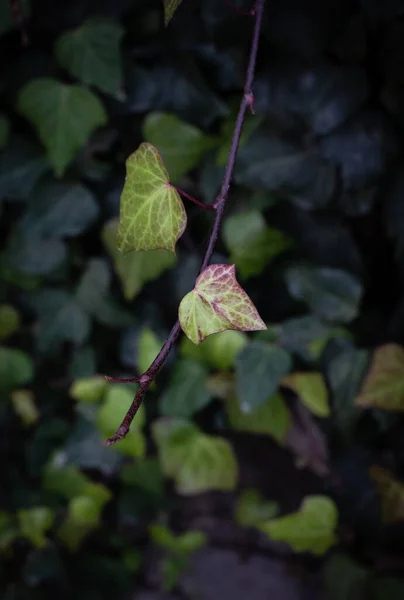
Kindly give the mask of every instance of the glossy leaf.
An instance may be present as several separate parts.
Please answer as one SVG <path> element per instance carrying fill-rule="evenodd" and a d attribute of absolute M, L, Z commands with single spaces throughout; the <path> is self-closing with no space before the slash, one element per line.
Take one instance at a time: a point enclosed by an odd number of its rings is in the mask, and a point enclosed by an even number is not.
<path fill-rule="evenodd" d="M 179 182 L 184 175 L 199 164 L 206 153 L 217 144 L 216 140 L 212 137 L 205 134 L 200 130 L 194 126 L 181 120 L 173 114 L 165 113 L 151 112 L 146 118 L 143 124 L 143 136 L 146 141 L 158 148 L 170 177 L 173 182 Z"/>
<path fill-rule="evenodd" d="M 144 285 L 148 282 L 158 278 L 163 272 L 171 267 L 175 264 L 175 257 L 172 253 L 165 250 L 160 250 L 140 252 L 133 252 L 129 254 L 122 254 L 117 248 L 117 243 L 116 239 L 118 226 L 118 222 L 115 219 L 107 223 L 102 232 L 102 238 L 105 245 L 114 262 L 114 266 L 121 283 L 125 299 L 129 301 L 134 299 L 142 289 Z"/>
<path fill-rule="evenodd" d="M 227 218 L 224 223 L 223 230 L 224 241 L 230 253 L 230 262 L 235 263 L 240 274 L 243 279 L 259 274 L 269 262 L 284 251 L 291 246 L 291 240 L 281 232 L 267 226 L 264 218 L 260 212 L 254 210 L 233 215 Z"/>
<path fill-rule="evenodd" d="M 254 341 L 240 352 L 236 360 L 236 390 L 240 405 L 242 411 L 247 413 L 255 410 L 267 401 L 275 392 L 281 380 L 290 370 L 292 365 L 291 357 L 287 351 L 277 345 Z"/>
<path fill-rule="evenodd" d="M 94 18 L 88 20 L 78 28 L 68 31 L 58 38 L 55 45 L 55 54 L 58 61 L 71 75 L 86 84 L 95 86 L 105 93 L 117 96 L 121 90 L 123 77 L 120 50 L 120 44 L 123 34 L 123 29 L 116 21 L 100 18 Z"/>
<path fill-rule="evenodd" d="M 180 359 L 175 365 L 173 374 L 170 383 L 165 389 L 160 400 L 160 411 L 162 415 L 172 417 L 182 417 L 186 418 L 191 417 L 194 413 L 203 408 L 211 401 L 212 397 L 208 390 L 203 385 L 207 375 L 206 369 L 201 365 L 189 359 Z"/>
<path fill-rule="evenodd" d="M 251 412 L 246 413 L 241 411 L 239 406 L 239 402 L 235 394 L 231 394 L 226 401 L 226 410 L 231 428 L 235 430 L 253 434 L 270 435 L 280 444 L 284 443 L 288 431 L 292 423 L 291 415 L 288 407 L 284 399 L 281 394 L 276 393 L 257 408 Z"/>
<path fill-rule="evenodd" d="M 404 348 L 397 344 L 391 343 L 378 347 L 373 356 L 369 372 L 366 376 L 359 394 L 356 398 L 355 402 L 357 406 L 366 407 L 374 407 L 389 410 L 400 411 L 404 411 Z"/>
<path fill-rule="evenodd" d="M 123 252 L 165 249 L 174 252 L 176 243 L 183 233 L 185 229 L 187 221 L 186 213 L 181 199 L 178 193 L 170 183 L 169 175 L 159 152 L 155 147 L 148 143 L 142 143 L 137 150 L 126 160 L 126 167 L 127 173 L 121 198 L 119 227 L 117 237 L 118 248 Z"/>
<path fill-rule="evenodd" d="M 231 330 L 227 330 L 210 336 L 198 345 L 193 344 L 188 338 L 184 337 L 181 342 L 180 349 L 181 354 L 185 357 L 190 358 L 206 366 L 223 371 L 229 370 L 234 367 L 235 360 L 238 354 L 249 342 L 248 336 L 243 332 Z"/>
<path fill-rule="evenodd" d="M 275 502 L 267 501 L 258 490 L 252 489 L 246 489 L 241 493 L 236 506 L 234 516 L 237 523 L 242 527 L 250 527 L 255 526 L 264 521 L 276 517 L 279 511 L 279 507 Z"/>
<path fill-rule="evenodd" d="M 245 331 L 265 330 L 267 327 L 260 317 L 254 305 L 246 293 L 238 283 L 235 277 L 235 265 L 219 265 L 215 264 L 210 266 L 197 278 L 194 289 L 183 298 L 179 307 L 179 319 L 181 327 L 189 339 L 195 344 L 199 344 L 209 335 L 229 329 Z"/>
<path fill-rule="evenodd" d="M 330 409 L 327 390 L 323 376 L 319 373 L 308 373 L 298 372 L 289 375 L 281 380 L 281 385 L 294 391 L 304 405 L 317 417 L 328 417 L 330 414 Z"/>
<path fill-rule="evenodd" d="M 396 479 L 391 472 L 378 466 L 374 465 L 370 470 L 371 477 L 375 483 L 377 493 L 380 500 L 382 521 L 387 524 L 395 523 L 404 521 L 404 483 Z"/>
<path fill-rule="evenodd" d="M 35 395 L 29 390 L 14 390 L 11 394 L 11 401 L 15 412 L 20 418 L 24 425 L 29 426 L 34 425 L 38 421 L 40 414 L 35 402 Z"/>
<path fill-rule="evenodd" d="M 76 380 L 71 386 L 69 390 L 69 394 L 75 401 L 93 404 L 99 402 L 102 398 L 108 386 L 108 384 L 104 376 L 94 376 Z"/>
<path fill-rule="evenodd" d="M 307 303 L 316 314 L 328 321 L 344 323 L 352 321 L 357 315 L 362 294 L 362 288 L 358 280 L 351 274 L 341 270 L 325 267 L 318 267 L 298 266 L 287 269 L 286 277 L 289 293 L 294 297 Z"/>
<path fill-rule="evenodd" d="M 171 20 L 180 4 L 181 4 L 182 0 L 164 0 L 164 22 L 166 27 L 170 21 Z"/>
<path fill-rule="evenodd" d="M 0 389 L 6 390 L 16 388 L 28 383 L 33 379 L 34 371 L 34 366 L 31 357 L 24 352 L 18 349 L 2 347 L 0 345 Z"/>
<path fill-rule="evenodd" d="M 121 423 L 123 414 L 125 414 L 133 400 L 134 395 L 134 391 L 118 384 L 114 385 L 109 384 L 108 388 L 96 418 L 97 426 L 103 436 L 109 437 L 117 430 Z M 145 422 L 145 415 L 143 407 L 140 408 L 132 422 L 129 432 L 126 437 L 118 444 L 114 445 L 114 450 L 128 456 L 139 458 L 144 458 L 146 450 L 146 440 L 141 430 Z"/>
<path fill-rule="evenodd" d="M 24 537 L 35 546 L 39 548 L 46 546 L 47 542 L 46 533 L 52 526 L 54 519 L 54 513 L 49 507 L 41 506 L 40 506 L 29 509 L 19 510 L 17 514 L 21 535 Z"/>
<path fill-rule="evenodd" d="M 32 304 L 38 315 L 39 321 L 39 327 L 37 339 L 38 351 L 46 353 L 53 351 L 60 346 L 63 341 L 70 341 L 79 344 L 83 343 L 87 338 L 90 332 L 91 322 L 90 318 L 73 297 L 69 293 L 62 290 L 52 289 L 44 289 L 33 299 Z"/>
<path fill-rule="evenodd" d="M 196 427 L 181 420 L 173 421 L 161 419 L 153 424 L 153 436 L 157 445 L 163 470 L 167 476 L 174 478 L 177 492 L 186 495 L 191 495 L 213 490 L 233 490 L 237 482 L 237 462 L 231 446 L 224 438 L 207 435 L 199 431 Z"/>
<path fill-rule="evenodd" d="M 18 330 L 20 326 L 21 322 L 20 316 L 17 310 L 13 306 L 6 304 L 0 304 L 0 340 L 6 339 Z"/>
<path fill-rule="evenodd" d="M 298 512 L 293 513 L 289 515 L 270 520 L 264 523 L 259 524 L 258 528 L 269 536 L 272 540 L 286 542 L 295 552 L 310 552 L 316 555 L 322 555 L 326 552 L 335 544 L 337 540 L 335 532 L 338 520 L 338 512 L 334 503 L 330 498 L 323 496 L 308 496 L 304 500 Z"/>
<path fill-rule="evenodd" d="M 35 127 L 47 151 L 49 159 L 53 166 L 55 172 L 58 176 L 62 175 L 73 158 L 95 130 L 106 123 L 107 117 L 104 109 L 99 99 L 86 88 L 75 85 L 67 85 L 50 78 L 41 78 L 29 81 L 19 93 L 18 102 L 18 109 Z"/>

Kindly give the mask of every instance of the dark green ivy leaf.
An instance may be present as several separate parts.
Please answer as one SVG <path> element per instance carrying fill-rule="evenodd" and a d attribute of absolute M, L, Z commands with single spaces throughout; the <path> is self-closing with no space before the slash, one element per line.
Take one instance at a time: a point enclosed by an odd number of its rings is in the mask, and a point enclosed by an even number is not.
<path fill-rule="evenodd" d="M 186 418 L 190 417 L 196 412 L 204 407 L 211 401 L 212 397 L 210 393 L 204 386 L 204 382 L 209 372 L 200 364 L 194 361 L 187 359 L 181 359 L 176 362 L 173 375 L 169 385 L 163 394 L 160 401 L 160 411 L 163 416 L 178 417 L 182 417 Z"/>

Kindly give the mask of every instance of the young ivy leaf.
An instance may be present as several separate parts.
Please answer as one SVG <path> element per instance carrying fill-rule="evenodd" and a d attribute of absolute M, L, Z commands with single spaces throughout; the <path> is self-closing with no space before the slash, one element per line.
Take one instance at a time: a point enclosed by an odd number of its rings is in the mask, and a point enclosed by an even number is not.
<path fill-rule="evenodd" d="M 197 279 L 193 290 L 184 297 L 179 306 L 179 321 L 184 332 L 194 344 L 199 344 L 209 335 L 229 329 L 243 331 L 254 331 L 267 329 L 250 298 L 238 283 L 235 276 L 235 265 L 215 264 L 206 268 Z"/>
<path fill-rule="evenodd" d="M 165 26 L 167 26 L 180 4 L 181 4 L 182 0 L 164 0 L 164 20 Z"/>
<path fill-rule="evenodd" d="M 126 165 L 127 174 L 123 191 L 121 196 L 120 215 L 120 221 L 117 240 L 119 249 L 123 252 L 165 249 L 175 252 L 175 244 L 184 231 L 187 223 L 186 213 L 181 198 L 176 190 L 170 183 L 169 176 L 159 151 L 152 145 L 148 143 L 142 143 L 137 150 L 128 158 Z"/>

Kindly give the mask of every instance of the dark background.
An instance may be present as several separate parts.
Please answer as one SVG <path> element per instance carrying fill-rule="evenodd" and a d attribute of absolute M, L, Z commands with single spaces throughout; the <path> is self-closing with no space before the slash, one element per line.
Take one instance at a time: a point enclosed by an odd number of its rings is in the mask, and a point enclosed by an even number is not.
<path fill-rule="evenodd" d="M 162 341 L 175 321 L 178 302 L 192 287 L 209 233 L 211 215 L 187 203 L 188 228 L 178 245 L 176 265 L 142 282 L 137 297 L 128 297 L 101 236 L 106 223 L 118 216 L 126 159 L 144 139 L 145 118 L 156 111 L 172 114 L 218 140 L 175 183 L 207 204 L 215 199 L 224 170 L 216 154 L 225 144 L 243 87 L 253 20 L 236 12 L 220 0 L 184 0 L 168 28 L 164 30 L 162 2 L 147 0 L 33 1 L 24 7 L 28 45 L 22 45 L 20 28 L 9 20 L 0 39 L 0 111 L 10 125 L 0 155 L 0 303 L 18 311 L 19 322 L 1 343 L 25 354 L 2 354 L 0 416 L 0 597 L 9 600 L 31 600 L 54 597 L 92 600 L 165 597 L 160 558 L 173 555 L 149 534 L 149 524 L 160 521 L 179 534 L 191 528 L 205 532 L 208 540 L 172 593 L 184 598 L 309 598 L 393 600 L 403 597 L 404 538 L 402 524 L 404 487 L 387 492 L 395 523 L 383 523 L 379 501 L 368 469 L 373 465 L 384 467 L 398 482 L 404 479 L 403 419 L 400 413 L 357 409 L 353 404 L 375 347 L 388 343 L 404 344 L 404 3 L 400 0 L 267 0 L 254 85 L 256 120 L 241 148 L 226 217 L 254 209 L 294 243 L 260 265 L 254 275 L 241 281 L 270 330 L 261 340 L 275 340 L 293 359 L 293 371 L 320 371 L 326 379 L 332 412 L 326 420 L 302 415 L 296 395 L 282 389 L 300 440 L 281 446 L 273 437 L 234 430 L 217 392 L 187 416 L 207 433 L 222 436 L 232 444 L 239 467 L 239 481 L 234 492 L 210 492 L 184 497 L 175 492 L 171 481 L 162 477 L 151 432 L 155 421 L 165 413 L 161 403 L 181 359 L 180 351 L 173 352 L 147 399 L 144 432 L 148 458 L 134 458 L 138 450 L 117 452 L 101 446 L 106 433 L 94 405 L 71 398 L 72 382 L 98 374 L 129 375 L 139 364 L 139 336 L 146 326 Z M 123 71 L 123 86 L 116 95 L 91 87 L 107 111 L 107 122 L 96 130 L 69 164 L 62 178 L 56 178 L 37 133 L 18 108 L 20 90 L 33 78 L 48 77 L 67 83 L 79 83 L 55 58 L 54 44 L 61 35 L 100 14 L 123 27 L 119 58 Z M 251 527 L 241 527 L 233 513 L 241 492 L 251 487 L 278 504 L 282 514 L 297 511 L 305 495 L 322 494 L 333 498 L 339 510 L 338 543 L 325 556 L 294 552 Z M 82 512 L 84 523 L 71 522 L 73 490 L 79 472 L 97 485 L 98 514 Z M 46 192 L 55 201 L 71 190 L 73 195 L 49 221 L 39 207 Z M 62 483 L 45 483 L 49 465 L 62 468 Z M 229 248 L 220 238 L 214 262 L 229 262 Z M 78 545 L 72 551 L 58 533 L 64 523 Z M 85 272 L 90 277 L 77 308 L 76 292 Z M 338 281 L 331 282 L 323 269 L 338 269 Z M 184 143 L 174 129 L 167 146 Z M 211 361 L 205 376 L 222 371 Z M 298 469 L 295 460 L 303 455 L 307 467 Z M 0 0 L 1 16 L 7 13 L 8 2 Z M 125 411 L 115 404 L 117 424 Z M 85 185 L 84 199 L 77 193 L 77 184 Z M 248 12 L 249 1 L 234 4 Z M 45 528 L 34 520 L 49 519 Z"/>

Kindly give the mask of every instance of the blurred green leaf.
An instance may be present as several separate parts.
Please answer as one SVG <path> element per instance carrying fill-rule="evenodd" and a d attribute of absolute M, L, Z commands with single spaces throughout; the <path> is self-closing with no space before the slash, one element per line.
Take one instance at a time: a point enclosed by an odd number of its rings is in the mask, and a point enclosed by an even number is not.
<path fill-rule="evenodd" d="M 319 373 L 315 373 L 295 372 L 282 379 L 281 385 L 294 391 L 304 405 L 317 417 L 328 417 L 330 414 L 330 409 L 327 390 L 323 376 Z"/>
<path fill-rule="evenodd" d="M 5 263 L 8 268 L 23 275 L 47 275 L 53 272 L 63 264 L 67 258 L 67 247 L 61 240 L 49 238 L 47 239 L 28 237 L 24 236 L 16 230 L 15 230 L 10 239 L 5 254 Z"/>
<path fill-rule="evenodd" d="M 17 331 L 20 327 L 21 323 L 21 319 L 19 314 L 17 310 L 12 306 L 7 304 L 0 304 L 0 340 L 3 340 L 7 338 Z"/>
<path fill-rule="evenodd" d="M 153 436 L 157 445 L 162 468 L 166 475 L 174 478 L 177 492 L 186 495 L 192 495 L 211 490 L 232 490 L 236 486 L 238 471 L 236 459 L 232 447 L 225 439 L 207 435 L 201 432 L 194 426 L 182 420 L 161 419 L 153 424 Z"/>
<path fill-rule="evenodd" d="M 287 433 L 292 424 L 291 415 L 286 403 L 281 394 L 276 393 L 257 408 L 247 413 L 240 411 L 239 402 L 235 394 L 231 394 L 226 401 L 226 410 L 231 427 L 235 430 L 255 434 L 270 435 L 279 443 L 284 442 Z"/>
<path fill-rule="evenodd" d="M 11 546 L 18 535 L 18 530 L 16 525 L 14 516 L 7 512 L 0 509 L 0 555 L 5 551 Z"/>
<path fill-rule="evenodd" d="M 28 383 L 33 379 L 34 373 L 34 367 L 33 362 L 30 356 L 21 350 L 14 348 L 0 347 L 0 389 L 7 390 L 19 387 Z"/>
<path fill-rule="evenodd" d="M 323 496 L 307 496 L 300 507 L 299 511 L 283 517 L 272 519 L 258 525 L 258 529 L 262 531 L 274 540 L 285 542 L 296 552 L 310 552 L 316 555 L 322 555 L 330 549 L 337 541 L 335 531 L 338 521 L 338 512 L 335 504 L 330 498 Z"/>
<path fill-rule="evenodd" d="M 95 500 L 87 496 L 79 496 L 72 499 L 69 504 L 67 516 L 61 525 L 58 530 L 58 537 L 67 548 L 71 551 L 77 551 L 81 544 L 88 535 L 100 525 L 100 515 L 101 511 Z"/>
<path fill-rule="evenodd" d="M 21 535 L 31 542 L 35 547 L 40 548 L 44 547 L 47 543 L 46 532 L 52 527 L 55 516 L 53 511 L 49 507 L 43 506 L 40 506 L 29 509 L 25 509 L 17 511 L 17 516 Z"/>
<path fill-rule="evenodd" d="M 45 289 L 38 294 L 32 301 L 33 306 L 37 313 L 39 318 L 39 328 L 37 338 L 37 343 L 39 351 L 45 353 L 53 352 L 59 347 L 62 342 L 69 341 L 78 344 L 82 344 L 87 338 L 90 332 L 91 320 L 71 294 L 63 290 L 51 289 Z"/>
<path fill-rule="evenodd" d="M 347 556 L 340 554 L 335 554 L 327 562 L 324 571 L 324 581 L 328 596 L 330 600 L 366 600 L 367 596 L 367 582 L 368 574 L 366 570 L 358 565 Z"/>
<path fill-rule="evenodd" d="M 257 341 L 253 341 L 238 354 L 236 361 L 236 390 L 240 405 L 242 411 L 247 413 L 253 411 L 258 408 L 274 394 L 282 378 L 290 371 L 292 364 L 291 357 L 287 351 L 276 345 Z"/>
<path fill-rule="evenodd" d="M 201 365 L 189 359 L 181 359 L 176 362 L 170 382 L 168 386 L 164 391 L 160 399 L 160 413 L 165 416 L 174 417 L 182 417 L 187 418 L 203 408 L 210 402 L 212 398 L 210 393 L 204 386 L 204 382 L 207 376 L 207 370 Z"/>
<path fill-rule="evenodd" d="M 81 307 L 87 312 L 91 314 L 97 314 L 97 311 L 103 300 L 109 288 L 111 278 L 108 266 L 102 259 L 95 258 L 89 261 L 79 283 L 76 293 L 76 298 Z"/>
<path fill-rule="evenodd" d="M 29 81 L 20 91 L 18 99 L 18 109 L 35 127 L 47 151 L 49 159 L 57 176 L 61 176 L 80 148 L 82 148 L 94 130 L 103 125 L 107 122 L 107 115 L 99 99 L 86 88 L 75 85 L 67 85 L 52 78 L 40 78 Z"/>
<path fill-rule="evenodd" d="M 225 220 L 223 228 L 223 233 L 224 241 L 230 253 L 230 262 L 235 263 L 242 279 L 246 279 L 250 277 L 261 273 L 265 266 L 273 259 L 291 246 L 292 242 L 288 237 L 281 232 L 273 228 L 267 227 L 264 217 L 256 209 L 232 215 Z"/>
<path fill-rule="evenodd" d="M 158 545 L 166 550 L 175 554 L 191 554 L 205 545 L 207 541 L 207 537 L 204 533 L 197 531 L 187 531 L 186 533 L 179 535 L 175 535 L 165 526 L 161 524 L 152 524 L 149 528 L 149 533 L 152 540 Z"/>
<path fill-rule="evenodd" d="M 234 367 L 235 360 L 238 354 L 248 343 L 249 339 L 246 333 L 240 331 L 229 330 L 208 336 L 201 344 L 195 346 L 186 336 L 181 340 L 180 347 L 180 352 L 184 357 L 189 358 L 206 366 L 223 371 L 227 371 Z"/>
<path fill-rule="evenodd" d="M 35 403 L 35 396 L 30 390 L 14 390 L 11 394 L 11 401 L 15 412 L 26 426 L 30 426 L 36 423 L 40 417 L 40 413 Z"/>
<path fill-rule="evenodd" d="M 129 464 L 124 465 L 120 473 L 120 480 L 126 485 L 131 485 L 136 486 L 148 493 L 156 495 L 162 495 L 164 490 L 164 478 L 158 460 L 155 458 L 144 458 L 146 459 Z"/>
<path fill-rule="evenodd" d="M 90 190 L 81 184 L 70 182 L 61 182 L 48 179 L 38 185 L 29 199 L 26 209 L 17 229 L 29 238 L 52 237 L 74 237 L 83 233 L 97 218 L 99 211 L 96 200 Z"/>
<path fill-rule="evenodd" d="M 217 153 L 216 159 L 218 166 L 225 166 L 229 153 L 234 130 L 234 124 L 237 118 L 238 106 L 237 109 L 232 111 L 230 115 L 224 120 L 221 129 L 221 139 L 220 146 Z M 262 124 L 262 118 L 257 115 L 253 115 L 247 113 L 245 119 L 239 144 L 239 148 L 243 147 L 252 135 Z"/>
<path fill-rule="evenodd" d="M 4 115 L 0 113 L 0 150 L 4 149 L 7 145 L 9 139 L 10 127 L 10 123 L 7 117 Z"/>
<path fill-rule="evenodd" d="M 139 373 L 144 373 L 149 367 L 161 349 L 162 343 L 150 328 L 143 328 L 140 333 L 138 343 L 138 351 L 137 366 Z"/>
<path fill-rule="evenodd" d="M 381 518 L 383 523 L 388 524 L 404 522 L 404 483 L 396 479 L 391 472 L 376 465 L 373 465 L 370 470 L 370 475 L 375 485 L 376 491 L 380 501 Z"/>
<path fill-rule="evenodd" d="M 293 297 L 306 302 L 317 315 L 327 321 L 345 323 L 352 321 L 357 315 L 362 294 L 362 288 L 360 282 L 352 275 L 342 270 L 325 267 L 295 266 L 288 269 L 286 273 L 286 280 L 289 292 Z"/>
<path fill-rule="evenodd" d="M 156 146 L 161 154 L 170 177 L 171 181 L 178 183 L 184 175 L 199 164 L 207 152 L 217 145 L 217 140 L 214 138 L 205 134 L 200 130 L 194 126 L 181 120 L 173 114 L 152 112 L 147 115 L 143 123 L 143 136 L 145 140 Z"/>
<path fill-rule="evenodd" d="M 118 384 L 108 386 L 104 399 L 98 412 L 96 421 L 97 427 L 103 436 L 110 437 L 119 427 L 125 414 L 133 400 L 134 394 L 133 390 Z M 140 458 L 144 458 L 146 451 L 146 440 L 141 430 L 144 426 L 145 422 L 145 415 L 143 407 L 141 406 L 131 424 L 130 430 L 124 439 L 113 447 L 114 450 L 125 455 Z"/>
<path fill-rule="evenodd" d="M 292 318 L 282 323 L 275 326 L 275 331 L 282 346 L 288 350 L 297 353 L 305 360 L 316 360 L 327 342 L 332 331 L 331 326 L 323 322 L 316 315 L 307 315 L 300 317 Z"/>
<path fill-rule="evenodd" d="M 180 4 L 181 4 L 182 0 L 164 0 L 164 22 L 166 27 L 170 21 L 171 20 Z"/>
<path fill-rule="evenodd" d="M 68 31 L 59 37 L 55 45 L 55 56 L 59 63 L 74 77 L 86 84 L 95 86 L 105 93 L 117 96 L 122 92 L 123 77 L 122 68 L 122 62 L 120 54 L 120 45 L 123 34 L 123 28 L 115 21 L 103 18 L 93 18 L 88 20 L 78 28 Z"/>
<path fill-rule="evenodd" d="M 37 181 L 42 174 L 49 169 L 49 164 L 38 146 L 18 136 L 13 135 L 8 146 L 0 155 L 0 200 L 6 198 L 24 200 L 28 198 Z"/>
<path fill-rule="evenodd" d="M 171 267 L 175 264 L 175 255 L 165 250 L 161 250 L 138 252 L 134 252 L 125 255 L 120 252 L 117 247 L 117 237 L 118 221 L 112 220 L 105 225 L 102 231 L 102 239 L 108 252 L 111 256 L 113 260 L 116 272 L 121 282 L 124 298 L 129 301 L 134 299 L 139 293 L 147 282 L 157 279 L 163 272 Z"/>
<path fill-rule="evenodd" d="M 398 344 L 390 343 L 378 347 L 374 353 L 369 371 L 366 376 L 359 393 L 355 400 L 356 406 L 381 408 L 387 410 L 404 411 L 404 348 Z"/>
<path fill-rule="evenodd" d="M 95 404 L 101 400 L 108 385 L 105 377 L 99 376 L 92 376 L 74 381 L 69 390 L 69 395 L 74 399 L 80 402 Z"/>
<path fill-rule="evenodd" d="M 236 522 L 242 527 L 253 527 L 264 521 L 276 517 L 279 511 L 279 507 L 275 502 L 266 500 L 258 490 L 252 489 L 247 489 L 242 491 L 238 499 L 234 515 Z"/>
<path fill-rule="evenodd" d="M 74 465 L 57 465 L 57 457 L 47 464 L 43 471 L 42 480 L 42 485 L 44 490 L 68 500 L 83 495 L 85 490 L 89 483 L 89 479 Z"/>

